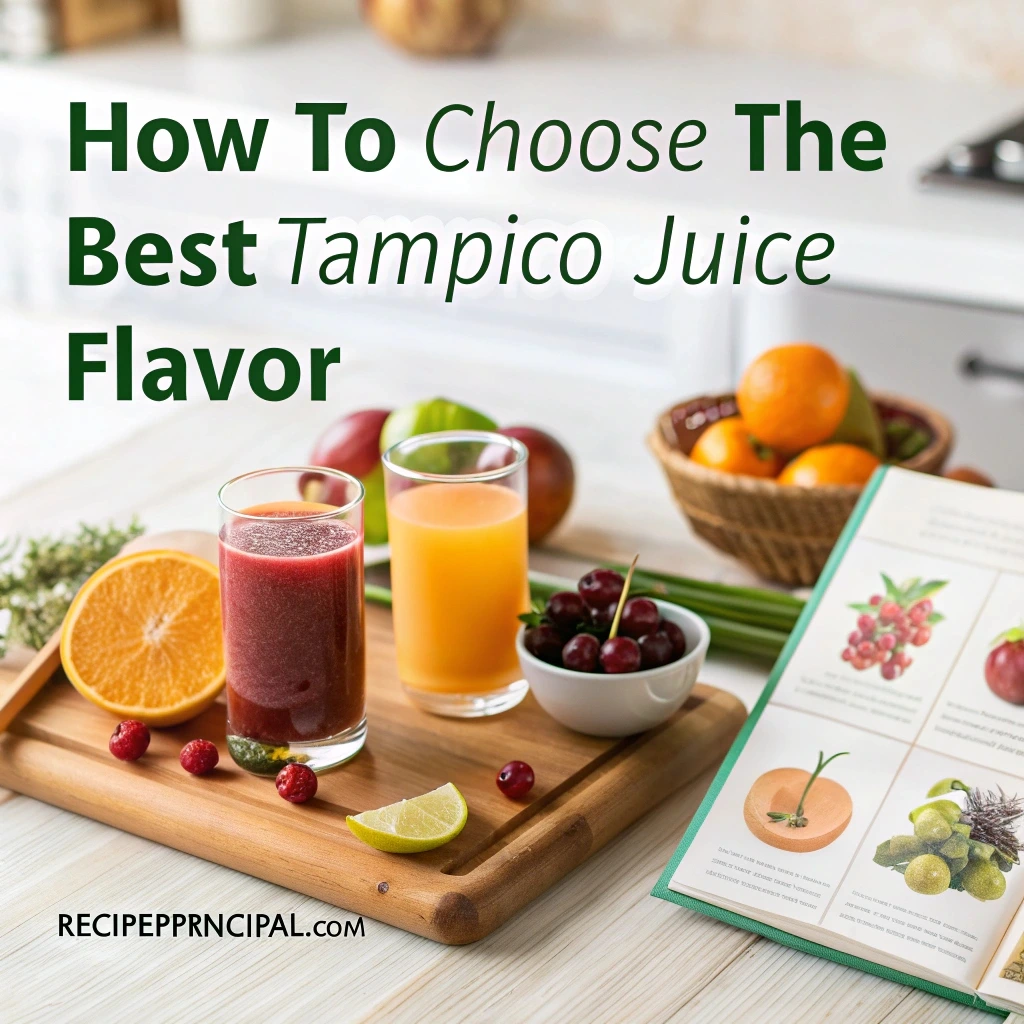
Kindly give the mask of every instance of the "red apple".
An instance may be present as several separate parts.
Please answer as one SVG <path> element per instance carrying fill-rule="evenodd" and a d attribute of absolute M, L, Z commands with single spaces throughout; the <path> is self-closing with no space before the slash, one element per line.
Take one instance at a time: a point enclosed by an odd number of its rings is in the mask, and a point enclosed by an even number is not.
<path fill-rule="evenodd" d="M 360 479 L 366 490 L 364 517 L 366 539 L 368 543 L 384 543 L 387 539 L 387 530 L 383 486 L 383 473 L 380 460 L 380 436 L 382 428 L 392 410 L 366 409 L 351 413 L 333 422 L 319 437 L 310 456 L 310 464 L 344 471 Z M 313 476 L 302 481 L 304 496 L 309 500 L 343 505 L 345 495 L 333 492 L 329 484 L 325 490 Z"/>
<path fill-rule="evenodd" d="M 985 663 L 985 679 L 992 692 L 1005 701 L 1019 705 L 1024 704 L 1024 629 L 1013 629 L 997 638 L 996 645 L 990 652 Z"/>
<path fill-rule="evenodd" d="M 521 441 L 529 451 L 528 472 L 528 510 L 529 538 L 531 543 L 538 543 L 559 524 L 570 506 L 574 492 L 575 474 L 572 460 L 565 448 L 551 435 L 541 430 L 526 426 L 503 427 L 497 432 Z"/>

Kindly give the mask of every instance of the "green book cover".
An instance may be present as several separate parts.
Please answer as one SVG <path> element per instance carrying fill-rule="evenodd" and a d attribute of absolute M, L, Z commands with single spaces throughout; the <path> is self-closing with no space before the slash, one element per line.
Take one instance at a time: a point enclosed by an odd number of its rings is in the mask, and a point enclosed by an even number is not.
<path fill-rule="evenodd" d="M 917 824 L 894 825 L 903 792 L 919 792 L 905 812 L 925 804 L 950 780 L 931 776 L 940 768 L 982 788 L 992 787 L 992 767 L 999 769 L 996 786 L 1024 788 L 1024 748 L 1002 755 L 996 765 L 970 730 L 975 710 L 963 702 L 966 691 L 990 714 L 998 702 L 982 679 L 977 652 L 988 647 L 981 635 L 1006 609 L 1007 593 L 1024 595 L 1024 497 L 920 477 L 904 471 L 881 469 L 865 489 L 757 703 L 723 763 L 652 895 L 803 951 L 1001 1015 L 1008 1011 L 987 1003 L 981 995 L 937 983 L 935 961 L 947 958 L 965 973 L 970 970 L 969 940 L 955 937 L 957 914 L 968 913 L 988 952 L 973 950 L 988 989 L 995 988 L 1003 1002 L 1024 1002 L 1024 985 L 992 966 L 1005 960 L 1018 930 L 1024 932 L 1024 868 L 1004 871 L 1005 893 L 992 901 L 973 899 L 962 887 L 963 873 L 951 875 L 940 895 L 911 891 L 904 863 L 894 867 L 875 848 L 900 830 L 913 836 Z M 749 820 L 758 789 L 752 784 L 739 814 L 737 797 L 753 773 L 744 752 L 758 744 L 787 766 L 796 757 L 790 731 L 772 740 L 772 730 L 807 715 L 814 716 L 813 746 L 830 744 L 830 733 L 855 742 L 820 751 L 823 756 L 845 754 L 816 777 L 814 755 L 806 766 L 808 806 L 821 779 L 875 777 L 869 800 L 857 789 L 849 826 L 817 839 L 787 826 L 792 815 L 774 811 Z M 880 960 L 931 959 L 921 976 L 830 947 L 828 932 L 848 928 L 836 936 L 862 948 L 868 926 L 879 929 L 879 943 L 913 943 L 902 952 L 879 950 Z M 927 631 L 903 644 L 904 610 L 890 627 L 881 607 L 891 597 L 914 606 Z M 832 874 L 843 879 L 827 888 L 814 864 L 826 858 L 786 846 L 795 834 L 822 854 L 846 844 Z M 750 911 L 777 921 L 793 911 L 820 942 L 714 903 L 716 895 L 733 907 L 760 900 Z M 698 885 L 687 875 L 687 889 L 719 888 L 704 900 L 669 887 L 686 853 L 695 845 L 692 870 L 705 880 Z M 866 660 L 852 642 L 865 614 L 875 622 L 875 654 Z M 958 805 L 969 798 L 965 789 L 936 794 L 956 820 Z M 893 650 L 914 652 L 908 668 L 882 672 Z M 993 534 L 1006 529 L 988 549 L 977 526 L 990 514 Z M 845 589 L 872 575 L 880 594 L 850 593 Z M 1024 708 L 1007 704 L 997 709 L 1019 722 L 1024 736 Z M 809 882 L 791 885 L 779 881 L 785 875 L 795 879 L 794 863 Z M 951 934 L 935 935 L 927 917 L 950 919 L 940 926 Z M 844 611 L 854 633 L 837 632 Z M 791 902 L 768 909 L 763 903 L 774 896 Z M 938 839 L 920 851 L 938 858 Z M 947 720 L 959 714 L 966 720 L 950 730 Z M 897 684 L 924 684 L 932 688 L 927 693 Z M 855 749 L 862 728 L 868 751 Z M 834 779 L 826 785 L 850 798 Z M 892 631 L 899 640 L 881 641 L 883 633 Z M 955 871 L 961 862 L 943 859 Z M 1012 612 L 1021 619 L 1023 603 Z M 966 838 L 969 826 L 957 824 Z"/>

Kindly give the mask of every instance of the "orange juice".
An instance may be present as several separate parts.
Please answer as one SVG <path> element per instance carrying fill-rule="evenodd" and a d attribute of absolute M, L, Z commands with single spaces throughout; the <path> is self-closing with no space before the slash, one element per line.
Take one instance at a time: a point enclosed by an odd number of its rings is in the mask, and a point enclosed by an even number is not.
<path fill-rule="evenodd" d="M 519 614 L 529 609 L 527 517 L 524 498 L 508 487 L 475 482 L 458 483 L 428 483 L 404 489 L 388 499 L 388 523 L 392 557 L 393 610 L 399 675 L 406 687 L 438 693 L 481 693 L 502 688 L 521 677 L 515 647 Z"/>

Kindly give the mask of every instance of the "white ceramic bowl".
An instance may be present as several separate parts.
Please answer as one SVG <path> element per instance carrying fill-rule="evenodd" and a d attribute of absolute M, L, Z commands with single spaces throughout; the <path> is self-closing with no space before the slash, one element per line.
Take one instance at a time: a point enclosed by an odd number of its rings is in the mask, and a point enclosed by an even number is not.
<path fill-rule="evenodd" d="M 522 670 L 539 704 L 557 721 L 576 731 L 601 737 L 621 737 L 641 732 L 661 724 L 680 708 L 692 690 L 705 659 L 710 637 L 707 625 L 699 616 L 675 605 L 656 600 L 662 617 L 677 624 L 686 636 L 687 653 L 680 659 L 663 667 L 622 674 L 581 673 L 543 662 L 525 650 L 523 639 L 526 627 L 521 628 L 517 637 L 517 650 Z"/>

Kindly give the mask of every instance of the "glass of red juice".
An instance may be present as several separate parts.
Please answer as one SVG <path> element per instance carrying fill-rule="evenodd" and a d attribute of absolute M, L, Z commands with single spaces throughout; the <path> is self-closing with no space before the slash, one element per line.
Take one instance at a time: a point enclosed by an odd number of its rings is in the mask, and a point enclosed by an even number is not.
<path fill-rule="evenodd" d="M 275 774 L 288 762 L 302 762 L 319 773 L 355 757 L 366 738 L 363 536 L 363 485 L 349 474 L 320 467 L 287 467 L 251 472 L 228 481 L 217 493 L 221 511 L 219 545 L 221 602 L 225 650 L 228 748 L 237 764 L 258 774 Z"/>

